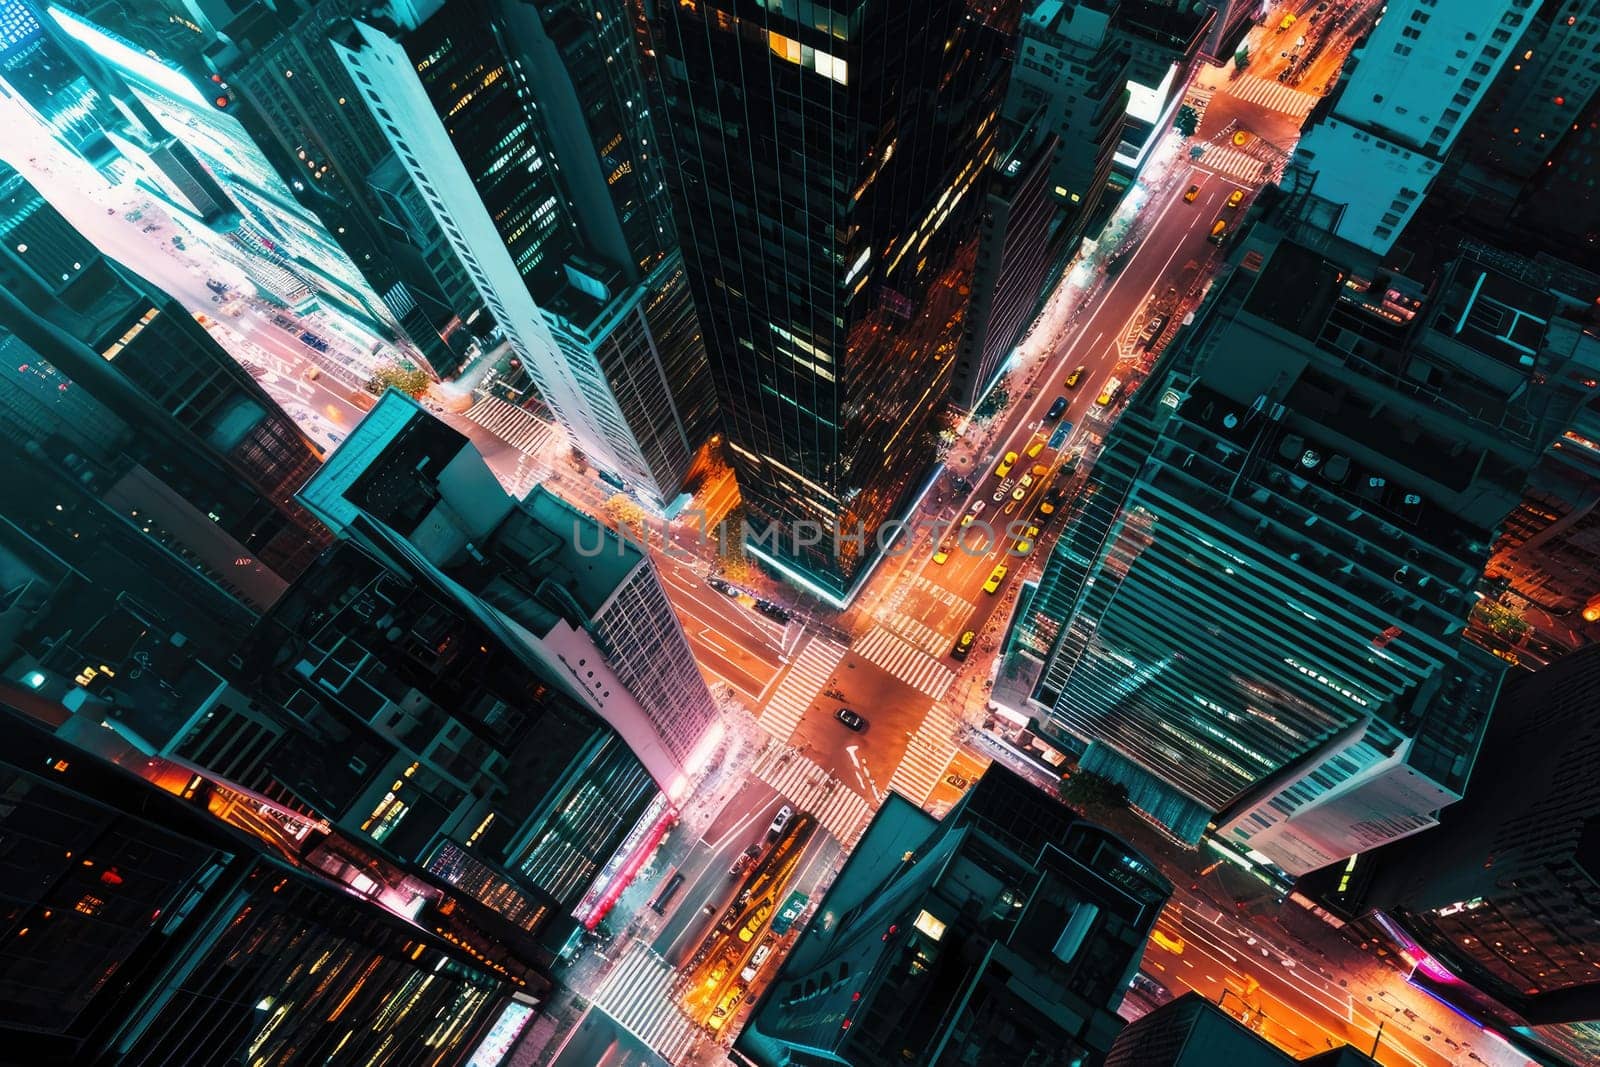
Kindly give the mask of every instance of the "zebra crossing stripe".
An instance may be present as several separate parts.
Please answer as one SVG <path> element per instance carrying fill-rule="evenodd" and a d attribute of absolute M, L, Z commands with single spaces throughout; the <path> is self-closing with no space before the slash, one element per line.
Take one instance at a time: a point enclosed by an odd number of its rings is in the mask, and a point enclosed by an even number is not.
<path fill-rule="evenodd" d="M 894 611 L 887 626 L 898 635 L 915 644 L 932 655 L 940 655 L 947 643 L 947 639 L 931 627 L 899 611 Z"/>
<path fill-rule="evenodd" d="M 465 412 L 466 417 L 516 449 L 525 453 L 536 453 L 550 441 L 552 428 L 534 415 L 495 396 L 483 396 Z"/>
<path fill-rule="evenodd" d="M 1275 81 L 1249 75 L 1240 78 L 1229 91 L 1229 95 L 1239 100 L 1257 104 L 1266 108 L 1296 117 L 1303 117 L 1309 113 L 1318 101 L 1319 97 Z"/>
<path fill-rule="evenodd" d="M 832 777 L 817 764 L 787 745 L 771 745 L 757 760 L 751 770 L 755 775 L 783 796 L 798 810 L 809 812 L 847 850 L 853 846 L 871 815 L 872 808 L 868 801 L 839 780 Z"/>
<path fill-rule="evenodd" d="M 777 741 L 786 742 L 819 693 L 827 684 L 847 647 L 815 636 L 794 660 L 787 674 L 772 695 L 758 720 L 761 726 Z"/>
<path fill-rule="evenodd" d="M 1228 145 L 1210 147 L 1200 158 L 1198 165 L 1244 182 L 1256 182 L 1261 180 L 1264 172 L 1270 173 L 1270 165 L 1257 158 Z"/>
<path fill-rule="evenodd" d="M 857 653 L 889 672 L 907 684 L 936 699 L 942 699 L 955 677 L 954 671 L 882 626 L 876 626 L 856 647 Z"/>
<path fill-rule="evenodd" d="M 889 787 L 919 806 L 938 783 L 957 750 L 952 740 L 958 729 L 958 722 L 937 706 L 930 710 L 908 744 L 907 751 L 890 783 Z"/>
<path fill-rule="evenodd" d="M 641 940 L 634 940 L 618 964 L 606 975 L 592 1002 L 648 1047 L 663 1055 L 670 1062 L 675 1062 L 692 1039 L 693 1025 L 677 1007 L 672 996 L 673 970 Z"/>

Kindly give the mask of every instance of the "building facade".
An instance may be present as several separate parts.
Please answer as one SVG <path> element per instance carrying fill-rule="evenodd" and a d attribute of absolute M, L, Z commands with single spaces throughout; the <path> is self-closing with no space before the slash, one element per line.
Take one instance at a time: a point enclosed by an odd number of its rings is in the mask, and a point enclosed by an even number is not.
<path fill-rule="evenodd" d="M 1146 858 L 1103 829 L 1079 820 L 1068 808 L 996 763 L 940 822 L 891 793 L 819 908 L 834 920 L 806 928 L 735 1043 L 736 1053 L 763 1067 L 821 1056 L 865 1067 L 915 1062 L 943 1067 L 987 1061 L 1100 1064 L 1124 1022 L 1115 1014 L 1171 887 Z"/>
<path fill-rule="evenodd" d="M 406 1064 L 464 1063 L 519 988 L 513 976 L 454 943 L 277 854 L 207 812 L 205 794 L 176 795 L 52 734 L 0 699 L 0 786 L 8 800 L 0 820 L 8 840 L 28 843 L 9 854 L 5 901 L 8 933 L 0 959 L 6 990 L 0 1020 L 10 1058 L 33 1064 L 203 1065 L 229 1059 L 287 1059 L 310 1054 L 327 1063 L 365 1063 L 375 1056 Z"/>
<path fill-rule="evenodd" d="M 1600 351 L 1550 295 L 1469 250 L 1425 284 L 1382 270 L 1364 253 L 1304 230 L 1304 244 L 1262 225 L 1243 239 L 1237 266 L 1116 425 L 1022 620 L 1011 669 L 1037 671 L 1026 708 L 1079 751 L 1081 764 L 1126 784 L 1134 805 L 1188 841 L 1207 833 L 1284 873 L 1299 874 L 1435 824 L 1438 810 L 1460 799 L 1499 684 L 1502 664 L 1460 639 L 1495 531 L 1521 497 L 1528 472 L 1588 396 L 1589 370 Z"/>
<path fill-rule="evenodd" d="M 76 465 L 71 474 L 124 516 L 141 517 L 145 533 L 181 552 L 212 580 L 223 583 L 256 609 L 266 608 L 327 542 L 327 532 L 294 502 L 293 495 L 319 464 L 319 454 L 284 412 L 176 301 L 102 255 L 18 173 L 0 165 L 0 286 L 0 343 L 17 357 L 5 363 L 0 407 L 9 412 L 6 430 L 16 445 L 59 464 Z"/>
<path fill-rule="evenodd" d="M 496 0 L 453 0 L 397 26 L 354 21 L 339 33 L 336 48 L 377 120 L 548 405 L 586 457 L 659 509 L 672 504 L 715 420 L 701 334 L 674 234 L 631 28 L 620 4 L 596 17 L 564 4 L 536 10 Z"/>
<path fill-rule="evenodd" d="M 1016 344 L 1025 336 L 1073 248 L 1069 222 L 1057 207 L 1051 189 L 1051 165 L 1061 146 L 1055 135 L 1032 125 L 1021 129 L 1007 129 L 1013 143 L 996 157 L 987 179 L 973 285 L 973 300 L 954 371 L 950 401 L 970 411 L 1000 376 Z"/>
<path fill-rule="evenodd" d="M 1390 4 L 1349 67 L 1329 109 L 1309 128 L 1294 156 L 1295 165 L 1315 175 L 1313 193 L 1330 206 L 1333 234 L 1380 254 L 1387 254 L 1439 176 L 1444 160 L 1499 73 L 1510 63 L 1531 20 L 1534 0 L 1465 0 L 1446 4 L 1433 0 L 1406 0 Z"/>
<path fill-rule="evenodd" d="M 717 2 L 658 5 L 650 25 L 664 113 L 657 128 L 669 137 L 669 174 L 690 285 L 700 314 L 733 462 L 752 526 L 763 539 L 755 554 L 832 603 L 846 603 L 891 538 L 879 531 L 906 511 L 931 476 L 930 426 L 948 391 L 973 277 L 983 176 L 998 151 L 997 115 L 1009 66 L 1005 53 L 1018 11 L 1008 3 L 985 15 L 961 3 L 848 5 L 770 6 L 758 10 Z"/>
<path fill-rule="evenodd" d="M 205 48 L 206 63 L 229 89 L 223 98 L 281 172 L 302 184 L 301 200 L 314 211 L 383 301 L 435 373 L 448 377 L 462 364 L 472 340 L 471 325 L 483 305 L 432 214 L 398 216 L 384 210 L 389 200 L 413 193 L 384 135 L 329 42 L 329 31 L 341 20 L 368 10 L 368 3 L 344 2 L 300 5 L 247 4 Z"/>
<path fill-rule="evenodd" d="M 1444 814 L 1440 828 L 1361 859 L 1377 867 L 1365 899 L 1402 927 L 1431 958 L 1430 971 L 1461 978 L 1534 1024 L 1600 1020 L 1600 792 L 1587 768 L 1600 743 L 1596 696 L 1600 693 L 1600 650 L 1587 648 L 1505 687 L 1465 799 Z"/>
<path fill-rule="evenodd" d="M 136 137 L 163 145 L 169 139 L 182 149 L 176 164 L 192 158 L 200 170 L 197 179 L 182 177 L 182 183 L 215 184 L 223 199 L 202 214 L 219 239 L 216 248 L 245 272 L 259 288 L 287 306 L 309 311 L 323 305 L 387 336 L 395 334 L 398 325 L 385 304 L 322 221 L 297 199 L 293 188 L 272 165 L 247 129 L 188 75 L 87 18 L 53 7 L 50 15 L 113 84 Z M 151 159 L 152 184 L 170 186 L 173 179 L 156 164 L 166 157 Z"/>
<path fill-rule="evenodd" d="M 1021 23 L 1019 51 L 1004 107 L 1006 118 L 1017 123 L 1034 122 L 1057 137 L 1060 144 L 1052 160 L 1049 188 L 1076 241 L 1094 233 L 1106 214 L 1100 207 L 1108 200 L 1113 164 L 1123 139 L 1123 129 L 1131 94 L 1132 49 L 1115 28 L 1120 6 L 1113 0 L 1073 2 L 1046 0 L 1031 9 Z"/>
<path fill-rule="evenodd" d="M 519 502 L 505 492 L 469 441 L 396 392 L 390 392 L 300 495 L 308 507 L 342 536 L 353 538 L 454 597 L 541 673 L 616 729 L 670 799 L 678 801 L 707 746 L 715 743 L 717 710 L 646 551 L 539 488 Z"/>

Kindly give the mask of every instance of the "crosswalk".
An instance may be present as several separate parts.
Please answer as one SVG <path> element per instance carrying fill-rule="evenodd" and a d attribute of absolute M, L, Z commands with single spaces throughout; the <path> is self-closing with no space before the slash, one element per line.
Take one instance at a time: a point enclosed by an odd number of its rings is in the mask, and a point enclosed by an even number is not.
<path fill-rule="evenodd" d="M 1208 147 L 1198 161 L 1200 166 L 1247 183 L 1258 183 L 1271 172 L 1271 165 L 1231 145 L 1213 145 Z"/>
<path fill-rule="evenodd" d="M 969 610 L 973 607 L 972 602 L 961 597 L 934 580 L 919 574 L 912 579 L 910 585 L 931 597 L 947 608 Z"/>
<path fill-rule="evenodd" d="M 894 611 L 888 613 L 884 625 L 899 636 L 923 649 L 931 655 L 941 655 L 950 643 L 948 639 L 930 626 L 902 612 Z"/>
<path fill-rule="evenodd" d="M 1303 118 L 1310 112 L 1319 99 L 1317 95 L 1298 90 L 1273 80 L 1266 79 L 1252 75 L 1245 75 L 1234 81 L 1228 90 L 1228 95 L 1236 99 L 1256 104 L 1293 117 Z"/>
<path fill-rule="evenodd" d="M 879 624 L 855 646 L 855 651 L 912 687 L 936 699 L 942 699 L 956 675 L 949 667 Z"/>
<path fill-rule="evenodd" d="M 517 450 L 529 454 L 540 452 L 549 442 L 553 433 L 552 426 L 531 413 L 495 396 L 487 395 L 479 398 L 464 414 L 467 419 L 481 426 Z"/>
<path fill-rule="evenodd" d="M 957 750 L 954 740 L 960 725 L 956 718 L 937 706 L 931 709 L 909 743 L 905 754 L 890 783 L 890 788 L 919 806 L 940 780 Z"/>
<path fill-rule="evenodd" d="M 592 999 L 593 1004 L 670 1063 L 680 1063 L 695 1034 L 695 1027 L 679 1009 L 672 994 L 675 972 L 645 941 L 635 939 L 604 978 Z"/>
<path fill-rule="evenodd" d="M 846 649 L 845 645 L 815 636 L 794 660 L 787 674 L 772 695 L 759 719 L 760 724 L 776 741 L 786 742 L 821 690 L 826 687 Z"/>
<path fill-rule="evenodd" d="M 788 745 L 772 744 L 757 757 L 751 772 L 780 793 L 798 810 L 808 812 L 815 816 L 822 827 L 836 839 L 846 851 L 852 849 L 873 813 L 867 800 Z"/>

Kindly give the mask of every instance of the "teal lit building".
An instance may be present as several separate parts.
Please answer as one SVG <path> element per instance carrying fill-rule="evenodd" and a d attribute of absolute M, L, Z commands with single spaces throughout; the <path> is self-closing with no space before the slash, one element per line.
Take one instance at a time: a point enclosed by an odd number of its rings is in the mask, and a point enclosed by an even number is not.
<path fill-rule="evenodd" d="M 1417 281 L 1383 270 L 1372 257 L 1309 230 L 1288 236 L 1257 225 L 1236 250 L 1236 265 L 1118 422 L 1017 627 L 1000 699 L 1079 752 L 1081 765 L 1125 784 L 1135 807 L 1185 841 L 1198 842 L 1208 830 L 1250 858 L 1295 875 L 1434 825 L 1439 810 L 1461 798 L 1505 665 L 1460 639 L 1495 530 L 1520 499 L 1528 471 L 1591 392 L 1600 346 L 1569 318 L 1534 266 L 1490 249 L 1463 247 L 1450 264 Z"/>

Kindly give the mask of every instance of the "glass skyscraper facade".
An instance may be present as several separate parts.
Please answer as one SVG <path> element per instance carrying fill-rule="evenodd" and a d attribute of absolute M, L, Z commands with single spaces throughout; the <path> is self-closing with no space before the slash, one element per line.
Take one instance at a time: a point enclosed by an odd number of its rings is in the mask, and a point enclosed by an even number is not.
<path fill-rule="evenodd" d="M 338 35 L 337 48 L 368 104 L 533 380 L 535 387 L 588 459 L 659 507 L 672 502 L 685 482 L 695 451 L 711 433 L 715 410 L 700 332 L 675 237 L 631 26 L 622 10 L 555 4 L 533 7 L 494 0 L 452 0 L 406 27 L 355 22 Z"/>
<path fill-rule="evenodd" d="M 964 3 L 892 4 L 773 3 L 751 7 L 715 1 L 657 6 L 651 36 L 671 147 L 670 179 L 690 282 L 701 316 L 733 461 L 753 527 L 779 534 L 755 550 L 831 600 L 846 601 L 879 554 L 878 529 L 905 511 L 933 467 L 928 429 L 947 392 L 964 322 L 975 258 L 980 179 L 997 150 L 997 110 L 1006 86 L 1006 17 L 1015 26 L 1014 4 L 989 17 Z M 800 523 L 816 523 L 823 536 L 814 540 Z"/>
<path fill-rule="evenodd" d="M 1593 365 L 1600 349 L 1557 311 L 1557 301 L 1495 258 L 1469 250 L 1426 285 L 1383 271 L 1350 249 L 1336 259 L 1260 226 L 1202 321 L 1167 358 L 1112 432 L 1019 628 L 1017 658 L 1039 657 L 1031 703 L 1082 752 L 1081 764 L 1126 784 L 1133 803 L 1183 838 L 1196 842 L 1210 825 L 1221 838 L 1296 875 L 1435 824 L 1439 809 L 1461 798 L 1499 682 L 1502 665 L 1460 638 L 1495 528 L 1518 501 L 1528 470 L 1573 414 L 1583 387 L 1565 375 Z"/>

